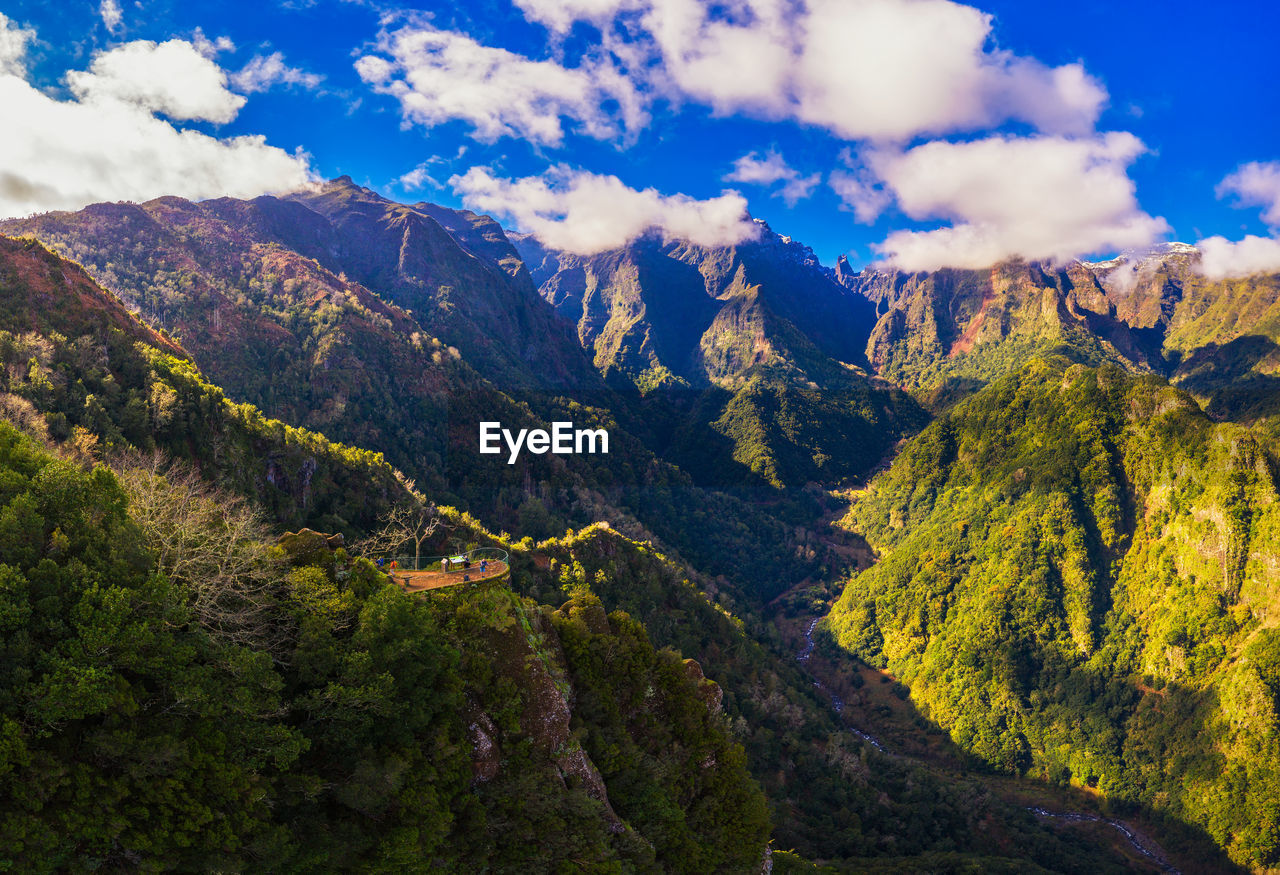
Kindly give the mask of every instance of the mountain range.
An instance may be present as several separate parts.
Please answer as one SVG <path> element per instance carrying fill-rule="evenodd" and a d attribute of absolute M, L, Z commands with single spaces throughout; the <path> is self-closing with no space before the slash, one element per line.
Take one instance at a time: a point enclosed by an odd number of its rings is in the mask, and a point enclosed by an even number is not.
<path fill-rule="evenodd" d="M 49 619 L 4 686 L 14 767 L 50 794 L 8 799 L 3 833 L 19 868 L 77 868 L 94 859 L 184 868 L 203 857 L 225 868 L 383 865 L 426 860 L 447 871 L 549 871 L 568 858 L 602 871 L 1122 871 L 1172 865 L 1184 871 L 1268 871 L 1280 864 L 1280 703 L 1274 630 L 1280 570 L 1279 276 L 1210 281 L 1197 271 L 1199 252 L 1176 242 L 1098 262 L 1027 263 L 920 273 L 821 265 L 809 249 L 758 220 L 755 240 L 714 248 L 652 234 L 590 257 L 559 251 L 468 211 L 390 201 L 343 178 L 277 197 L 106 204 L 0 222 L 0 396 L 7 485 L 0 529 L 39 508 L 42 537 L 2 558 L 20 575 L 0 609 L 9 630 L 46 611 L 77 612 L 79 626 Z M 153 593 L 146 529 L 97 477 L 131 481 L 142 457 L 154 453 L 262 512 L 264 533 L 304 527 L 344 535 L 349 547 L 263 553 L 272 648 L 164 612 L 198 584 L 170 574 L 173 596 Z M 449 522 L 428 545 L 438 553 L 488 543 L 511 553 L 511 583 L 423 599 L 388 590 L 355 547 L 394 506 L 426 500 Z M 254 704 L 235 723 L 237 751 L 270 737 L 272 754 L 210 784 L 262 788 L 218 798 L 197 766 L 214 749 L 210 710 L 177 708 L 163 730 L 117 721 L 122 705 L 71 683 L 95 670 L 145 711 L 181 699 L 176 676 L 210 696 L 217 676 Z M 158 617 L 145 635 L 181 628 L 181 673 L 139 631 L 134 650 L 85 662 L 84 635 L 101 635 L 97 589 L 43 583 L 82 567 Z M 532 428 L 563 420 L 610 430 L 609 456 L 522 455 L 514 465 L 476 453 L 479 421 Z M 124 794 L 148 768 L 182 788 L 163 816 L 117 823 L 77 809 L 70 773 Z M 191 730 L 200 750 L 163 760 L 164 734 Z M 93 824 L 82 844 L 59 843 L 64 814 Z M 435 675 L 421 675 L 396 640 L 434 654 Z M 228 825 L 189 838 L 176 825 L 189 817 Z M 369 722 L 368 713 L 401 715 L 403 735 Z M 71 734 L 108 753 L 81 756 Z"/>

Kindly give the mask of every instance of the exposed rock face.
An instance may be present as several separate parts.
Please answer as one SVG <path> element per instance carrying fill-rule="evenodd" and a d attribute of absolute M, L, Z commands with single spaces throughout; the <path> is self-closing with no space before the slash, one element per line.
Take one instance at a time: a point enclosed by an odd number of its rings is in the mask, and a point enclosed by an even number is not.
<path fill-rule="evenodd" d="M 501 758 L 496 740 L 497 728 L 489 717 L 475 703 L 470 703 L 467 715 L 467 727 L 472 746 L 473 769 L 476 781 L 481 782 L 492 780 L 499 772 L 501 765 Z"/>
<path fill-rule="evenodd" d="M 994 378 L 1017 369 L 1032 354 L 1065 354 L 1086 365 L 1112 361 L 1130 368 L 1162 373 L 1197 396 L 1213 416 L 1250 421 L 1280 412 L 1280 393 L 1272 382 L 1280 379 L 1280 274 L 1210 281 L 1199 272 L 1200 252 L 1184 243 L 1165 243 L 1098 262 L 1075 261 L 1062 267 L 1012 261 L 986 270 L 947 270 L 915 274 L 869 270 L 854 274 L 844 259 L 838 260 L 834 277 L 874 303 L 879 320 L 868 338 L 867 359 L 879 374 L 914 391 L 935 409 L 945 406 Z"/>
<path fill-rule="evenodd" d="M 317 564 L 322 556 L 343 546 L 345 537 L 340 533 L 334 534 L 326 534 L 304 527 L 297 532 L 288 532 L 278 538 L 278 543 L 294 564 L 304 565 Z"/>
<path fill-rule="evenodd" d="M 698 684 L 698 691 L 706 703 L 709 710 L 714 713 L 722 712 L 723 691 L 717 683 L 706 678 L 700 665 L 696 660 L 689 658 L 684 660 L 687 676 Z"/>
<path fill-rule="evenodd" d="M 1280 374 L 1280 274 L 1211 280 L 1198 273 L 1200 254 L 1193 246 L 1171 242 L 1140 253 L 1125 253 L 1110 261 L 1085 265 L 1099 280 L 1116 306 L 1118 316 L 1134 329 L 1134 333 L 1161 347 L 1170 379 L 1195 395 L 1214 417 L 1250 421 L 1280 413 L 1280 392 L 1276 391 Z"/>
<path fill-rule="evenodd" d="M 986 270 L 946 269 L 930 273 L 865 271 L 856 275 L 840 264 L 836 273 L 844 284 L 874 302 L 879 319 L 869 338 L 866 355 L 873 368 L 888 379 L 916 390 L 936 390 L 955 378 L 977 378 L 980 382 L 1002 373 L 1002 356 L 1014 368 L 1035 352 L 1066 352 L 1083 361 L 1119 360 L 1145 369 L 1159 362 L 1158 344 L 1154 347 L 1118 317 L 1115 304 L 1093 271 L 1078 263 L 1059 268 L 1013 260 Z"/>
<path fill-rule="evenodd" d="M 1194 275 L 1194 267 L 1200 256 L 1194 247 L 1179 243 L 1159 245 L 1145 252 L 1127 252 L 1105 262 L 1081 262 L 1078 266 L 1096 277 L 1115 306 L 1117 317 L 1135 329 L 1155 329 L 1163 336 L 1172 322 L 1183 295 L 1184 286 Z"/>
<path fill-rule="evenodd" d="M 759 239 L 731 247 L 704 247 L 647 235 L 620 249 L 585 257 L 546 250 L 532 238 L 515 236 L 515 245 L 528 263 L 544 297 L 577 326 L 579 338 L 603 372 L 619 371 L 645 389 L 669 383 L 697 386 L 730 381 L 753 365 L 795 358 L 786 341 L 787 330 L 799 333 L 823 355 L 839 361 L 861 363 L 866 338 L 874 321 L 873 309 L 860 296 L 849 294 L 830 270 L 823 267 L 808 248 L 760 224 Z"/>

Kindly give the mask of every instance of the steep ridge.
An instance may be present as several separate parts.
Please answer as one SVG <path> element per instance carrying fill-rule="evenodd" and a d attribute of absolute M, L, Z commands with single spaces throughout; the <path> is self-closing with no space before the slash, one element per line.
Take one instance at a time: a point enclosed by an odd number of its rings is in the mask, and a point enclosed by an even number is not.
<path fill-rule="evenodd" d="M 1200 255 L 1196 248 L 1175 242 L 1145 253 L 1126 253 L 1106 263 L 1089 265 L 1117 304 L 1119 315 L 1136 329 L 1157 336 L 1163 347 L 1171 378 L 1202 401 L 1212 417 L 1250 422 L 1280 414 L 1280 292 L 1280 274 L 1209 280 L 1199 271 Z"/>
<path fill-rule="evenodd" d="M 1097 789 L 1119 810 L 1136 805 L 1168 819 L 1175 837 L 1179 822 L 1203 829 L 1239 864 L 1265 869 L 1280 860 L 1272 802 L 1280 789 L 1275 732 L 1280 685 L 1275 669 L 1273 625 L 1280 568 L 1276 444 L 1265 433 L 1207 419 L 1191 397 L 1153 376 L 1134 377 L 1113 366 L 1090 369 L 1061 359 L 1033 362 L 959 403 L 917 437 L 855 503 L 848 521 L 882 554 L 879 563 L 849 580 L 828 624 L 840 647 L 902 679 L 919 711 L 948 731 L 957 746 L 999 770 Z"/>
<path fill-rule="evenodd" d="M 1118 314 L 1117 307 L 1092 271 L 1078 263 L 1056 268 L 1036 263 L 1012 261 L 984 270 L 947 269 L 935 272 L 910 274 L 867 270 L 854 275 L 843 262 L 836 271 L 842 283 L 873 301 L 879 318 L 867 345 L 867 358 L 882 377 L 909 390 L 938 408 L 996 377 L 1016 370 L 1033 355 L 1060 354 L 1085 364 L 1116 363 L 1138 370 L 1162 370 L 1159 342 L 1136 332 Z"/>
<path fill-rule="evenodd" d="M 404 494 L 404 485 L 381 455 L 336 444 L 317 433 L 289 427 L 246 404 L 235 404 L 205 379 L 180 346 L 134 319 L 118 299 L 101 289 L 83 270 L 32 241 L 0 237 L 0 288 L 6 304 L 0 310 L 0 395 L 4 416 L 42 440 L 61 443 L 87 460 L 126 449 L 161 450 L 172 456 L 197 461 L 206 476 L 254 500 L 284 526 L 314 525 L 332 531 L 373 525 L 380 510 Z"/>
<path fill-rule="evenodd" d="M 531 237 L 516 235 L 514 241 L 545 297 L 578 327 L 578 335 L 602 372 L 618 370 L 646 390 L 668 383 L 701 387 L 710 384 L 730 385 L 753 365 L 785 362 L 803 370 L 807 351 L 794 351 L 778 333 L 783 323 L 793 327 L 823 356 L 838 361 L 864 365 L 863 348 L 874 318 L 868 302 L 840 287 L 808 248 L 757 220 L 759 238 L 735 246 L 705 247 L 649 234 L 620 249 L 585 257 L 548 250 Z"/>
<path fill-rule="evenodd" d="M 358 288 L 359 305 L 386 312 L 388 303 L 410 313 L 420 329 L 456 347 L 499 387 L 549 390 L 570 388 L 584 401 L 603 388 L 569 333 L 533 289 L 524 270 L 509 272 L 514 254 L 493 221 L 432 207 L 424 210 L 391 202 L 343 178 L 285 199 L 264 196 L 250 201 L 222 198 L 196 204 L 177 198 L 162 198 L 143 204 L 96 204 L 77 213 L 52 213 L 0 223 L 0 233 L 36 236 L 84 263 L 105 285 L 116 290 L 149 321 L 178 330 L 198 316 L 202 297 L 222 294 L 235 304 L 240 297 L 279 293 L 277 271 L 264 271 L 245 261 L 246 249 L 274 250 L 312 261 L 346 290 Z M 459 231 L 457 239 L 437 221 L 437 217 Z M 386 303 L 371 304 L 369 290 Z"/>
<path fill-rule="evenodd" d="M 578 327 L 578 337 L 606 378 L 623 377 L 647 394 L 647 409 L 661 411 L 655 418 L 660 451 L 704 482 L 726 485 L 800 486 L 809 481 L 836 483 L 863 475 L 899 437 L 923 425 L 924 415 L 906 396 L 869 376 L 859 365 L 874 316 L 868 301 L 840 286 L 807 247 L 775 232 L 758 220 L 759 238 L 736 246 L 710 248 L 648 234 L 623 248 L 587 257 L 546 250 L 533 237 L 513 237 L 544 297 Z"/>
<path fill-rule="evenodd" d="M 315 189 L 289 194 L 288 200 L 305 206 L 327 219 L 330 232 L 322 241 L 295 232 L 288 219 L 276 225 L 282 243 L 338 272 L 344 272 L 395 304 L 412 311 L 422 327 L 460 349 L 466 358 L 499 386 L 569 391 L 581 402 L 596 400 L 603 387 L 575 344 L 572 335 L 536 293 L 530 279 L 500 227 L 490 218 L 430 205 L 410 206 L 391 202 L 343 177 Z"/>

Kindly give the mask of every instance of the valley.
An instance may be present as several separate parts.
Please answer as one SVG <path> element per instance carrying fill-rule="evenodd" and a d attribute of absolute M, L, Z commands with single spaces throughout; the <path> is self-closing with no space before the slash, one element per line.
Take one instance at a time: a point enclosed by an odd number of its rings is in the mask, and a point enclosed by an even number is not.
<path fill-rule="evenodd" d="M 758 222 L 758 238 L 723 248 L 649 235 L 590 258 L 554 250 L 471 212 L 391 201 L 342 177 L 283 197 L 109 204 L 0 221 L 0 402 L 13 489 L 2 514 L 42 513 L 40 543 L 4 559 L 21 573 L 0 617 L 36 617 L 59 563 L 134 582 L 114 596 L 159 611 L 140 496 L 222 489 L 216 504 L 254 509 L 244 567 L 215 574 L 255 581 L 194 600 L 210 612 L 179 622 L 192 677 L 217 677 L 245 701 L 236 745 L 274 744 L 234 779 L 255 805 L 193 796 L 198 766 L 85 762 L 55 738 L 72 729 L 107 751 L 118 726 L 103 689 L 84 691 L 76 710 L 11 727 L 23 753 L 11 765 L 33 781 L 81 769 L 121 791 L 132 768 L 164 773 L 207 818 L 243 817 L 216 851 L 228 866 L 429 859 L 452 871 L 500 859 L 495 871 L 544 871 L 573 853 L 601 871 L 1266 871 L 1277 864 L 1280 541 L 1280 394 L 1272 387 L 1274 277 L 1212 283 L 1195 271 L 1197 252 L 1175 244 L 1097 264 L 1005 262 L 987 269 L 905 273 L 825 268 L 808 248 Z M 495 547 L 510 554 L 499 581 L 410 595 L 375 571 L 370 538 L 399 506 L 436 518 L 422 555 Z M 9 835 L 73 865 L 103 853 L 121 865 L 146 846 L 174 867 L 191 862 L 172 825 L 98 823 L 92 843 L 59 850 L 41 798 L 28 797 Z M 141 652 L 97 668 L 141 702 L 189 718 Z M 27 651 L 6 695 L 35 710 L 61 668 Z M 84 628 L 40 627 L 49 653 L 112 628 L 87 588 Z M 547 452 L 565 424 L 604 441 L 600 452 Z M 176 566 L 166 572 L 175 605 L 203 590 Z M 320 825 L 334 836 L 319 851 L 303 838 Z M 115 537 L 132 552 L 110 559 L 103 541 Z M 78 484 L 64 500 L 49 470 Z M 113 498 L 116 481 L 153 490 Z"/>

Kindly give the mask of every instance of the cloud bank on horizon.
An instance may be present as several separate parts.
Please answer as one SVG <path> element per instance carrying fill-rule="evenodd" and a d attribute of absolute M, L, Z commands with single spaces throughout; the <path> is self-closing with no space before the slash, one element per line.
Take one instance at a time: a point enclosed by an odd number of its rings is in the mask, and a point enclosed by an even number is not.
<path fill-rule="evenodd" d="M 298 187 L 315 179 L 305 155 L 288 153 L 255 136 L 219 138 L 177 125 L 181 122 L 203 121 L 219 124 L 233 120 L 246 100 L 228 89 L 226 72 L 189 41 L 132 41 L 95 55 L 89 69 L 69 71 L 64 78 L 71 97 L 62 100 L 37 89 L 28 80 L 25 60 L 29 44 L 37 38 L 34 29 L 21 28 L 0 13 L 0 105 L 8 118 L 21 120 L 0 137 L 0 215 L 12 216 L 54 209 L 75 209 L 102 200 L 144 200 L 168 194 L 197 199 L 228 195 L 246 197 Z M 119 22 L 104 4 L 104 17 Z"/>
<path fill-rule="evenodd" d="M 1094 131 L 1108 92 L 1080 63 L 1054 67 L 989 46 L 993 19 L 980 10 L 947 0 L 741 0 L 719 15 L 701 0 L 513 0 L 526 16 L 559 39 L 585 24 L 595 36 L 575 62 L 527 58 L 444 29 L 422 16 L 389 16 L 375 50 L 356 61 L 361 76 L 377 90 L 397 97 L 405 124 L 431 127 L 454 119 L 468 123 L 480 140 L 519 135 L 549 148 L 561 145 L 567 123 L 583 136 L 628 143 L 654 117 L 656 105 L 699 104 L 718 114 L 818 127 L 856 148 L 862 159 L 829 175 L 828 182 L 864 222 L 895 202 L 912 219 L 935 218 L 951 223 L 935 230 L 895 232 L 876 248 L 883 261 L 911 270 L 1023 257 L 1066 257 L 1103 248 L 1146 246 L 1169 227 L 1140 210 L 1124 168 L 1145 149 L 1134 137 Z M 529 221 L 530 179 L 487 186 L 481 199 L 470 182 L 454 189 L 468 205 L 489 210 L 577 252 L 616 236 L 591 229 L 591 207 L 571 198 L 567 209 Z M 810 195 L 823 174 L 801 174 L 771 150 L 742 155 L 724 181 L 768 187 L 791 206 Z M 927 138 L 988 132 L 1008 122 L 1032 127 L 1036 134 L 965 142 Z M 942 187 L 947 195 L 932 202 L 923 195 L 918 178 Z M 1004 158 L 1014 159 L 1025 188 L 996 165 Z M 718 242 L 736 241 L 737 226 L 720 224 Z M 1068 195 L 1050 211 L 1038 196 Z M 652 214 L 663 232 L 674 234 L 659 212 Z M 1089 191 L 1104 196 L 1103 204 L 1090 203 Z"/>
<path fill-rule="evenodd" d="M 853 222 L 876 226 L 871 247 L 878 264 L 909 270 L 983 266 L 1012 257 L 1053 260 L 1148 246 L 1171 233 L 1168 221 L 1143 209 L 1130 173 L 1153 150 L 1132 132 L 1099 128 L 1109 89 L 1080 60 L 1055 65 L 999 47 L 990 13 L 952 0 L 511 0 L 509 27 L 476 23 L 464 9 L 377 12 L 367 35 L 352 34 L 350 56 L 333 56 L 356 86 L 343 100 L 394 116 L 404 131 L 465 133 L 485 158 L 429 155 L 396 172 L 391 185 L 405 191 L 447 185 L 464 205 L 494 214 L 551 246 L 582 254 L 614 248 L 650 230 L 708 245 L 737 243 L 757 235 L 743 191 L 778 199 L 790 208 L 817 196 L 843 205 Z M 119 41 L 131 29 L 119 2 L 102 0 L 96 15 L 113 41 L 62 73 L 59 88 L 37 87 L 26 57 L 37 33 L 0 15 L 0 107 L 23 123 L 0 144 L 0 213 L 8 215 L 171 194 L 197 199 L 225 195 L 249 197 L 306 185 L 318 176 L 307 153 L 285 151 L 260 134 L 223 135 L 221 126 L 255 127 L 240 118 L 247 102 L 272 89 L 328 94 L 334 66 L 318 74 L 292 65 L 266 41 L 239 70 L 219 65 L 219 55 L 236 49 L 226 37 Z M 1252 162 L 1223 179 L 1217 195 L 1259 210 L 1270 234 L 1202 239 L 1202 273 L 1217 278 L 1280 269 L 1280 162 Z M 705 173 L 696 198 L 681 184 L 641 182 L 646 149 L 672 134 L 674 120 L 689 118 L 707 130 L 726 123 L 753 126 L 724 165 Z M 839 160 L 823 162 L 797 144 L 796 131 L 841 148 Z M 509 169 L 507 143 L 520 143 L 538 163 Z M 770 130 L 788 133 L 785 148 L 767 139 Z"/>

